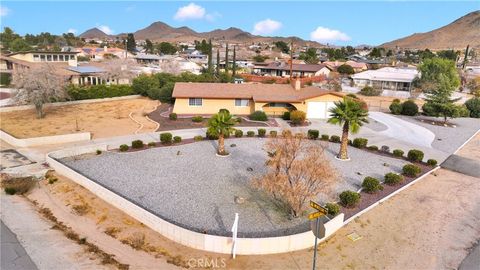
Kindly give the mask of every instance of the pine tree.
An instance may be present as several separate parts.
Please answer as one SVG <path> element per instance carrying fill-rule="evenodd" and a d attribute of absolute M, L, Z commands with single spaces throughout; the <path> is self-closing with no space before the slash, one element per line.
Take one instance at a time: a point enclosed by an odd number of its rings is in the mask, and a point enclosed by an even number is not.
<path fill-rule="evenodd" d="M 208 67 L 207 65 L 208 74 L 212 75 L 213 74 L 213 70 L 212 55 L 212 45 L 211 40 L 210 38 L 208 45 L 209 45 L 208 58 Z"/>
<path fill-rule="evenodd" d="M 219 75 L 220 71 L 220 56 L 219 49 L 217 49 L 217 53 L 216 66 L 216 74 Z"/>
<path fill-rule="evenodd" d="M 228 63 L 229 65 L 228 54 L 229 50 L 228 47 L 228 43 L 226 43 L 225 59 L 225 73 L 228 74 Z"/>
<path fill-rule="evenodd" d="M 236 73 L 236 46 L 234 46 L 233 54 L 233 58 L 232 73 L 232 77 L 234 77 Z"/>

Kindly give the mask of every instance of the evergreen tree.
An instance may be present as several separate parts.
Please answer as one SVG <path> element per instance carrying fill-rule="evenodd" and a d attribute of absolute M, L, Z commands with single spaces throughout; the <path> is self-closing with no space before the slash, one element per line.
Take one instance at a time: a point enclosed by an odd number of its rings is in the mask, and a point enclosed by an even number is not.
<path fill-rule="evenodd" d="M 208 62 L 207 66 L 208 74 L 213 74 L 213 70 L 212 55 L 212 49 L 213 51 L 212 46 L 211 40 L 210 38 L 208 45 L 209 45 L 208 56 Z"/>
<path fill-rule="evenodd" d="M 154 47 L 152 42 L 148 39 L 146 39 L 145 42 L 145 49 L 146 53 L 153 53 L 154 51 Z"/>
<path fill-rule="evenodd" d="M 228 48 L 228 43 L 226 43 L 225 59 L 225 73 L 228 74 L 228 67 L 229 63 L 228 56 L 229 49 Z"/>
<path fill-rule="evenodd" d="M 220 71 L 220 56 L 219 49 L 217 49 L 217 53 L 216 66 L 216 74 L 219 75 Z"/>
<path fill-rule="evenodd" d="M 233 53 L 233 58 L 232 73 L 232 77 L 234 77 L 236 73 L 236 46 L 234 46 Z"/>
<path fill-rule="evenodd" d="M 127 45 L 127 51 L 132 52 L 134 52 L 136 49 L 136 44 L 135 39 L 133 33 L 129 33 L 127 36 L 127 42 L 126 47 Z"/>

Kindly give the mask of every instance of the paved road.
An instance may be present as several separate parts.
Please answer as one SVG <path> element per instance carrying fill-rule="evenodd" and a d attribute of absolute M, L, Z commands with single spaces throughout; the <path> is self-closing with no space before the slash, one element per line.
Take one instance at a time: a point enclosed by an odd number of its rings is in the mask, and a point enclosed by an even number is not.
<path fill-rule="evenodd" d="M 29 256 L 23 247 L 19 242 L 15 234 L 1 221 L 1 269 L 10 270 L 34 270 L 38 269 Z"/>
<path fill-rule="evenodd" d="M 441 165 L 441 167 L 446 169 L 464 174 L 474 177 L 479 177 L 480 179 L 480 163 L 479 161 L 463 157 L 456 155 L 450 155 Z"/>
<path fill-rule="evenodd" d="M 459 270 L 476 270 L 480 269 L 480 244 L 477 244 L 477 245 L 470 253 L 462 262 L 459 267 Z"/>

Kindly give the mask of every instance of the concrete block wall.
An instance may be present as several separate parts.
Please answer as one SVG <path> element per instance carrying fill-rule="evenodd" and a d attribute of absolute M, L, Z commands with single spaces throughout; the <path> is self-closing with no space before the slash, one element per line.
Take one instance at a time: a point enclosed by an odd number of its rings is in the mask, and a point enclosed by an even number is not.
<path fill-rule="evenodd" d="M 82 141 L 91 140 L 91 135 L 89 132 L 83 133 L 79 133 L 59 135 L 39 137 L 28 138 L 22 139 L 17 138 L 1 130 L 0 131 L 0 138 L 9 144 L 16 147 L 27 147 L 54 144 L 66 143 Z"/>

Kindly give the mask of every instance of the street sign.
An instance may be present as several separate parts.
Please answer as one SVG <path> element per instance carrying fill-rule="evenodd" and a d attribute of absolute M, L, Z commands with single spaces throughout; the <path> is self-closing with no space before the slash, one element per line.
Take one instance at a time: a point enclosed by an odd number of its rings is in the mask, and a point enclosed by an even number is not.
<path fill-rule="evenodd" d="M 314 212 L 312 213 L 311 213 L 308 215 L 308 219 L 311 220 L 316 219 L 320 217 L 325 215 L 324 213 L 320 212 Z"/>
<path fill-rule="evenodd" d="M 323 207 L 317 203 L 313 201 L 310 201 L 310 207 L 311 207 L 326 215 L 328 213 L 327 209 Z"/>

